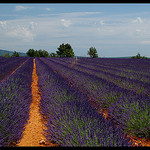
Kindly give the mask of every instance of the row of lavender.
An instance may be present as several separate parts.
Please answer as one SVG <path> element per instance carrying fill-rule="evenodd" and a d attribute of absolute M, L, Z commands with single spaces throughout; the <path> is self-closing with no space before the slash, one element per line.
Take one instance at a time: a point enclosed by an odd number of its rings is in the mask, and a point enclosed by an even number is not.
<path fill-rule="evenodd" d="M 29 58 L 25 57 L 11 57 L 7 58 L 3 57 L 0 57 L 0 82 L 4 79 L 8 77 L 12 72 L 13 71 L 18 67 Z"/>
<path fill-rule="evenodd" d="M 103 65 L 111 67 L 114 67 L 118 69 L 121 68 L 124 70 L 125 69 L 131 69 L 133 71 L 134 69 L 135 73 L 137 71 L 142 73 L 145 72 L 145 73 L 150 71 L 148 67 L 147 69 L 147 66 L 150 66 L 148 65 L 149 63 L 150 65 L 150 60 L 148 58 L 147 60 L 145 59 L 146 60 L 140 59 L 121 59 L 117 58 L 119 59 L 108 58 L 110 59 L 106 58 L 94 58 L 96 59 L 88 58 L 78 58 L 79 62 L 87 64 L 88 62 L 88 66 L 90 64 L 94 66 L 97 65 Z M 148 64 L 146 65 L 145 67 L 145 64 Z M 140 69 L 139 67 L 140 65 Z"/>
<path fill-rule="evenodd" d="M 80 57 L 82 58 L 50 58 L 56 61 L 62 62 L 66 62 L 68 65 L 72 63 L 73 62 L 77 62 L 77 64 L 88 66 L 88 68 L 102 69 L 103 68 L 107 69 L 107 68 L 112 70 L 113 69 L 117 69 L 119 72 L 119 70 L 128 72 L 132 70 L 132 72 L 135 72 L 143 74 L 149 74 L 150 69 L 149 64 L 150 66 L 150 60 L 134 59 L 114 59 L 108 58 L 110 59 L 102 58 L 93 58 L 95 59 L 89 58 L 84 58 Z"/>
<path fill-rule="evenodd" d="M 120 125 L 124 131 L 132 135 L 136 136 L 149 138 L 150 136 L 150 132 L 149 134 L 150 128 L 149 126 L 150 122 L 150 97 L 145 94 L 140 94 L 130 89 L 126 89 L 119 86 L 118 86 L 112 82 L 101 78 L 86 72 L 80 71 L 77 69 L 71 68 L 61 62 L 63 60 L 61 59 L 60 58 L 60 63 L 58 59 L 46 58 L 41 58 L 41 60 L 42 60 L 46 63 L 60 75 L 71 83 L 76 88 L 87 95 L 90 98 L 94 101 L 98 102 L 101 107 L 109 109 L 108 113 L 114 120 L 114 122 Z"/>
<path fill-rule="evenodd" d="M 16 143 L 21 139 L 25 124 L 26 124 L 29 117 L 29 107 L 32 101 L 31 88 L 32 77 L 33 65 L 33 60 L 32 58 L 28 58 L 28 60 L 18 69 L 17 69 L 15 73 L 10 76 L 2 83 L 0 83 L 0 146 L 7 147 L 5 146 L 10 146 L 15 143 Z"/>
<path fill-rule="evenodd" d="M 150 69 L 149 64 L 150 66 L 150 61 L 146 60 L 139 60 L 125 59 L 126 61 L 122 60 L 124 59 L 101 59 L 96 58 L 92 60 L 93 59 L 87 58 L 69 59 L 60 58 L 59 60 L 58 58 L 54 61 L 60 62 L 69 66 L 71 66 L 72 62 L 76 62 L 76 63 L 75 67 L 73 66 L 75 68 L 79 67 L 83 66 L 89 69 L 92 69 L 98 71 L 103 71 L 109 73 L 111 73 L 117 75 L 124 76 L 131 79 L 137 79 L 142 81 L 146 81 L 149 80 L 150 74 L 149 76 Z M 110 63 L 108 64 L 107 60 L 109 60 Z M 118 61 L 118 64 L 114 62 Z M 122 61 L 122 64 L 119 62 Z M 136 68 L 137 66 L 137 70 Z M 142 62 L 143 61 L 145 62 Z"/>
<path fill-rule="evenodd" d="M 47 129 L 45 134 L 47 138 L 50 142 L 54 142 L 61 146 L 131 146 L 132 144 L 126 136 L 126 135 L 122 136 L 123 134 L 120 128 L 112 124 L 112 120 L 106 121 L 102 114 L 98 114 L 96 110 L 90 104 L 87 97 L 79 91 L 69 86 L 67 81 L 64 80 L 58 73 L 53 70 L 46 64 L 38 58 L 36 58 L 37 73 L 39 77 L 39 88 L 41 92 L 41 102 L 40 104 L 41 112 L 46 119 L 47 117 Z"/>
<path fill-rule="evenodd" d="M 139 94 L 144 94 L 150 96 L 150 76 L 149 74 L 145 75 L 142 74 L 144 73 L 136 72 L 136 73 L 131 69 L 126 69 L 122 67 L 120 69 L 116 67 L 120 66 L 119 65 L 114 68 L 105 65 L 105 61 L 101 61 L 101 59 L 97 59 L 95 61 L 96 63 L 93 62 L 93 60 L 86 58 L 78 59 L 77 63 L 74 65 L 72 65 L 73 59 L 61 59 L 63 58 L 59 59 L 61 60 L 53 59 L 55 62 L 60 63 L 64 65 L 69 67 L 69 66 L 76 70 L 90 74 L 108 81 L 113 83 L 122 88 L 128 89 L 133 91 Z M 142 69 L 141 70 L 144 68 L 144 63 L 140 63 L 143 61 L 139 61 L 135 60 L 135 61 L 138 65 L 138 69 Z M 146 70 L 150 72 L 150 61 L 146 60 L 148 61 L 145 61 Z M 133 59 L 125 59 L 126 61 L 125 63 L 129 65 L 130 67 L 131 61 Z M 113 62 L 114 60 L 112 59 L 109 60 Z M 92 61 L 92 65 L 90 65 L 91 63 Z M 120 60 L 121 59 L 117 60 L 120 61 Z M 122 66 L 124 66 L 123 63 Z M 121 70 L 125 69 L 124 70 L 124 71 Z M 99 62 L 97 61 L 99 60 Z"/>

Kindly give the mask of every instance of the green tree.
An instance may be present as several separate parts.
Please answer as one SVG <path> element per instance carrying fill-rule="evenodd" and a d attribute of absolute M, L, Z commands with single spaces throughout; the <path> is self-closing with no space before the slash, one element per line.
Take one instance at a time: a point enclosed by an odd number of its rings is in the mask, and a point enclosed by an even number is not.
<path fill-rule="evenodd" d="M 43 51 L 41 49 L 37 51 L 40 57 L 43 57 Z"/>
<path fill-rule="evenodd" d="M 131 58 L 138 59 L 149 59 L 147 57 L 139 55 L 141 54 L 139 52 L 136 56 L 132 56 Z"/>
<path fill-rule="evenodd" d="M 14 51 L 14 54 L 13 52 L 12 57 L 20 57 L 20 54 L 18 52 Z"/>
<path fill-rule="evenodd" d="M 29 49 L 26 54 L 28 55 L 26 56 L 33 57 L 48 57 L 49 55 L 49 53 L 45 50 L 40 50 L 42 49 L 39 50 Z"/>
<path fill-rule="evenodd" d="M 89 57 L 96 58 L 98 57 L 97 51 L 95 47 L 90 47 L 88 53 L 87 54 L 91 56 Z"/>
<path fill-rule="evenodd" d="M 140 59 L 141 57 L 140 53 L 139 52 L 136 56 L 137 59 Z"/>
<path fill-rule="evenodd" d="M 40 57 L 40 55 L 38 50 L 35 50 L 35 57 Z"/>
<path fill-rule="evenodd" d="M 28 55 L 26 56 L 32 57 L 36 57 L 36 51 L 33 49 L 29 49 L 26 54 Z"/>
<path fill-rule="evenodd" d="M 70 44 L 66 43 L 68 44 L 63 44 L 65 43 L 61 44 L 57 49 L 59 50 L 57 51 L 56 52 L 59 57 L 74 57 L 74 53 L 72 48 Z"/>
<path fill-rule="evenodd" d="M 41 50 L 41 49 L 37 51 L 37 57 L 48 57 L 49 55 L 49 53 L 45 50 Z"/>
<path fill-rule="evenodd" d="M 55 53 L 50 53 L 50 57 L 57 57 L 59 56 Z"/>
<path fill-rule="evenodd" d="M 45 50 L 43 50 L 43 57 L 49 57 L 49 53 Z"/>

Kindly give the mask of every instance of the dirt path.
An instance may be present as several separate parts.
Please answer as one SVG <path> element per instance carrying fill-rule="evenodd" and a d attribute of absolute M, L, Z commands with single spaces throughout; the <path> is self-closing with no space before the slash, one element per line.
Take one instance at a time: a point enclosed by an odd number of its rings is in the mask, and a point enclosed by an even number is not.
<path fill-rule="evenodd" d="M 27 125 L 25 126 L 25 130 L 24 130 L 22 139 L 21 139 L 19 144 L 16 145 L 19 146 L 35 146 L 33 147 L 42 146 L 56 146 L 56 144 L 48 143 L 47 142 L 45 136 L 43 134 L 43 129 L 46 129 L 46 127 L 43 122 L 42 120 L 42 116 L 41 116 L 39 107 L 39 103 L 41 99 L 41 98 L 38 86 L 38 77 L 36 73 L 36 69 L 35 58 L 33 61 L 34 64 L 32 76 L 32 82 L 31 86 L 32 90 L 32 100 L 33 100 L 30 107 L 29 115 L 29 119 Z"/>

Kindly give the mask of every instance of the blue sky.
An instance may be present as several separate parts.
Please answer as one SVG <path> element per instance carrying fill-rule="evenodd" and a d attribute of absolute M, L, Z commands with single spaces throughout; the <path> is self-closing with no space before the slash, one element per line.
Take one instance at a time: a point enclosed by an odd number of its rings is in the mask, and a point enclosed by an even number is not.
<path fill-rule="evenodd" d="M 65 43 L 69 43 L 72 47 L 76 56 L 88 56 L 87 52 L 91 46 L 96 47 L 99 57 L 114 57 L 131 56 L 136 55 L 139 51 L 142 56 L 150 57 L 150 4 L 148 3 L 145 4 L 139 3 L 81 3 L 29 3 L 29 4 L 25 3 L 0 3 L 0 49 L 14 50 L 26 53 L 28 49 L 32 48 L 37 50 L 41 49 L 45 49 L 50 53 L 56 51 L 60 44 Z"/>

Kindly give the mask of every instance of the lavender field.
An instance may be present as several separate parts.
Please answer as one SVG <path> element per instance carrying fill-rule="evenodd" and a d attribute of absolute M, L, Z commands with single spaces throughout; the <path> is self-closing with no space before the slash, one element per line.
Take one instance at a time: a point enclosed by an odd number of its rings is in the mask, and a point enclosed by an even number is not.
<path fill-rule="evenodd" d="M 150 121 L 150 97 L 149 93 L 150 89 L 150 77 L 149 73 L 150 69 L 150 60 L 117 59 L 83 58 L 74 59 L 62 58 L 40 58 L 44 62 L 60 76 L 61 76 L 67 81 L 72 84 L 74 88 L 82 93 L 87 97 L 92 99 L 92 101 L 96 102 L 99 107 L 103 108 L 108 110 L 108 116 L 113 119 L 113 121 L 117 126 L 117 124 L 121 127 L 123 131 L 131 135 L 144 138 L 150 138 L 150 129 L 149 125 Z"/>
<path fill-rule="evenodd" d="M 47 121 L 45 133 L 46 138 L 51 142 L 56 143 L 60 146 L 133 146 L 134 142 L 128 136 L 150 139 L 150 59 L 138 59 L 96 58 L 46 58 L 42 57 L 40 58 L 35 58 L 37 73 L 39 79 L 38 84 L 41 93 L 40 112 Z M 10 146 L 12 142 L 16 142 L 20 140 L 26 123 L 29 117 L 29 107 L 32 101 L 31 94 L 31 88 L 33 64 L 33 58 L 24 57 L 16 58 L 6 58 L 0 57 L 0 146 Z M 99 113 L 99 108 L 107 111 L 109 119 L 105 118 L 102 113 Z M 15 70 L 16 70 L 12 75 L 10 74 Z M 96 105 L 92 105 L 93 102 Z"/>

